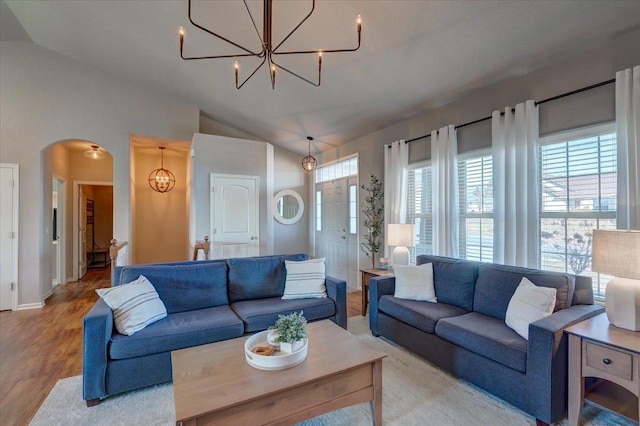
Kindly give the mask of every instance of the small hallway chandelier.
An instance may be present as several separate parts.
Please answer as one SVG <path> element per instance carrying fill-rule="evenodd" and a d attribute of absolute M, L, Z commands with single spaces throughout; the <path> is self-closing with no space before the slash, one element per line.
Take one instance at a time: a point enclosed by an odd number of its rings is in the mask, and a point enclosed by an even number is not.
<path fill-rule="evenodd" d="M 159 148 L 161 151 L 161 167 L 152 171 L 149 175 L 148 180 L 150 186 L 153 190 L 161 193 L 165 193 L 170 191 L 174 188 L 175 184 L 175 177 L 173 173 L 167 169 L 164 168 L 163 158 L 163 154 L 166 147 L 160 146 Z"/>
<path fill-rule="evenodd" d="M 86 151 L 84 151 L 84 156 L 88 158 L 96 160 L 100 160 L 105 158 L 105 152 L 101 151 L 99 146 L 97 145 L 91 145 L 90 149 Z"/>
<path fill-rule="evenodd" d="M 314 86 L 320 86 L 323 54 L 342 52 L 354 52 L 360 48 L 362 23 L 359 14 L 357 20 L 357 47 L 348 49 L 319 49 L 296 51 L 282 51 L 278 50 L 298 29 L 312 14 L 315 8 L 315 0 L 312 0 L 311 11 L 275 46 L 272 39 L 273 31 L 273 0 L 263 0 L 263 26 L 261 35 L 255 20 L 247 4 L 247 0 L 243 1 L 261 45 L 261 50 L 257 52 L 232 41 L 201 25 L 194 22 L 192 15 L 192 0 L 188 0 L 188 17 L 191 24 L 203 31 L 241 50 L 241 52 L 234 54 L 203 56 L 185 57 L 183 52 L 185 33 L 183 26 L 179 28 L 180 50 L 180 55 L 183 60 L 214 59 L 227 58 L 236 58 L 234 63 L 235 83 L 237 89 L 241 88 L 263 65 L 267 64 L 271 81 L 272 89 L 275 89 L 276 72 L 277 68 Z M 317 82 L 308 79 L 283 66 L 273 59 L 278 55 L 300 55 L 302 54 L 314 54 L 318 56 L 318 73 Z M 239 84 L 240 65 L 237 59 L 242 57 L 254 57 L 262 59 L 261 63 Z"/>
<path fill-rule="evenodd" d="M 310 144 L 313 139 L 313 137 L 309 136 L 307 136 L 308 144 L 308 155 L 302 159 L 302 165 L 303 169 L 307 172 L 311 172 L 312 171 L 316 168 L 317 164 L 317 160 L 310 154 Z"/>

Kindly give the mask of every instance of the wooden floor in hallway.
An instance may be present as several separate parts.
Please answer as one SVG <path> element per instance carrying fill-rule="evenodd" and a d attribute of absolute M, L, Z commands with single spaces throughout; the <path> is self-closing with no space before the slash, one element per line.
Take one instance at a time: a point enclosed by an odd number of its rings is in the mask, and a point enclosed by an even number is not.
<path fill-rule="evenodd" d="M 110 286 L 110 269 L 91 269 L 82 280 L 61 285 L 55 287 L 51 296 L 47 299 L 44 307 L 40 309 L 0 312 L 0 425 L 28 425 L 46 397 L 59 379 L 75 376 L 82 374 L 82 319 L 98 298 L 95 289 Z M 360 292 L 348 293 L 347 302 L 348 316 L 361 315 Z"/>

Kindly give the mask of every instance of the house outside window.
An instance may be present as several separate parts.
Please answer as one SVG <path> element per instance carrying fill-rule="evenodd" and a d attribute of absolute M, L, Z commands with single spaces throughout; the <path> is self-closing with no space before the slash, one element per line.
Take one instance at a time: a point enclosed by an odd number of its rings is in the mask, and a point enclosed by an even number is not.
<path fill-rule="evenodd" d="M 419 163 L 421 164 L 411 166 L 408 171 L 407 182 L 407 210 L 406 222 L 414 224 L 416 233 L 416 245 L 410 248 L 410 263 L 415 264 L 416 256 L 423 254 L 432 254 L 433 250 L 432 243 L 433 239 L 432 220 L 432 173 L 430 163 Z"/>
<path fill-rule="evenodd" d="M 479 153 L 471 153 L 461 156 L 458 161 L 460 223 L 459 230 L 459 252 L 460 258 L 478 261 L 492 262 L 493 258 L 493 173 L 491 151 L 484 151 Z"/>
<path fill-rule="evenodd" d="M 592 277 L 594 292 L 597 298 L 604 297 L 607 281 L 612 277 L 591 271 L 591 262 L 593 229 L 616 229 L 617 169 L 617 154 L 615 128 L 612 123 L 549 136 L 540 139 L 539 163 L 540 171 L 540 259 L 542 269 L 553 270 Z"/>

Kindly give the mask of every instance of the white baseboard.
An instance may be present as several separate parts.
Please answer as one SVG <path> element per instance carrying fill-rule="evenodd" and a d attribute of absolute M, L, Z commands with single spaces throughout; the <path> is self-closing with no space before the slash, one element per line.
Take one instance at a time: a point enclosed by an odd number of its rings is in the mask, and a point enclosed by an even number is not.
<path fill-rule="evenodd" d="M 39 303 L 34 303 L 22 304 L 18 305 L 18 307 L 14 310 L 21 310 L 34 309 L 41 308 L 45 306 L 44 302 L 37 302 Z"/>
<path fill-rule="evenodd" d="M 72 277 L 69 278 L 67 278 L 65 282 L 65 283 L 69 283 L 71 282 L 78 281 Z"/>
<path fill-rule="evenodd" d="M 44 300 L 45 300 L 52 295 L 52 290 L 50 290 L 43 296 L 42 300 L 43 299 L 42 305 L 44 306 Z"/>

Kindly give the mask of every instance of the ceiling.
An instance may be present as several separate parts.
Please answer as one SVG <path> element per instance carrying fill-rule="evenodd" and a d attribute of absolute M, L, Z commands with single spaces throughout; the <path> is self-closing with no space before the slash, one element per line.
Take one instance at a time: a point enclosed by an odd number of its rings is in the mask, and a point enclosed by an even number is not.
<path fill-rule="evenodd" d="M 350 48 L 356 45 L 356 15 L 363 16 L 362 47 L 356 52 L 324 55 L 321 87 L 314 87 L 282 72 L 277 75 L 276 89 L 272 91 L 267 68 L 262 68 L 240 91 L 235 89 L 232 59 L 184 61 L 179 57 L 178 27 L 185 27 L 185 54 L 190 55 L 233 54 L 235 50 L 188 24 L 187 0 L 168 1 L 78 0 L 1 0 L 1 40 L 29 41 L 91 65 L 118 78 L 197 106 L 206 116 L 287 149 L 304 154 L 307 148 L 306 135 L 314 136 L 313 152 L 329 149 L 424 111 L 451 101 L 472 90 L 542 66 L 564 55 L 605 41 L 640 24 L 640 1 L 346 1 L 317 0 L 314 13 L 284 45 L 285 50 Z M 193 19 L 236 42 L 258 49 L 257 37 L 242 2 L 193 1 Z M 310 11 L 311 1 L 274 0 L 274 43 L 280 40 Z M 313 80 L 317 75 L 317 56 L 298 55 L 281 58 L 282 64 Z M 262 1 L 249 0 L 249 6 L 261 32 Z M 242 59 L 241 77 L 258 64 L 257 59 Z"/>

